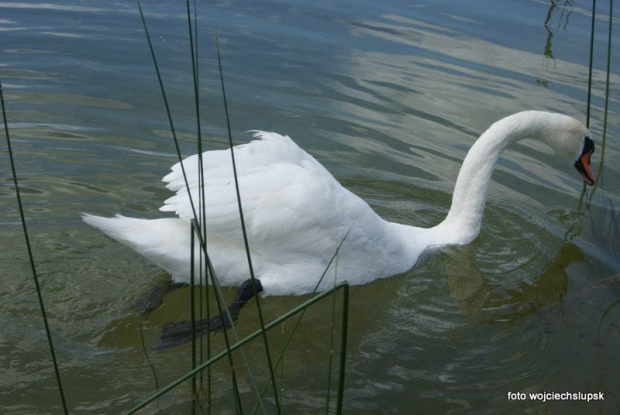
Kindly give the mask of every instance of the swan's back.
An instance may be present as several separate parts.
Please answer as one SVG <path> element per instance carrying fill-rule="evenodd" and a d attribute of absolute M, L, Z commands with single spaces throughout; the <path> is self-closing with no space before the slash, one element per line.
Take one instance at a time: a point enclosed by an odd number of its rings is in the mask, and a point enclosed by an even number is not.
<path fill-rule="evenodd" d="M 351 217 L 347 222 L 358 216 L 368 208 L 367 204 L 341 186 L 323 166 L 286 136 L 273 133 L 258 132 L 254 135 L 260 139 L 234 148 L 235 161 L 245 223 L 250 240 L 260 245 L 260 250 L 284 248 L 286 242 L 294 244 L 293 249 L 310 250 L 315 243 L 326 244 L 327 229 L 343 226 L 343 213 Z M 171 173 L 164 177 L 168 190 L 177 191 L 175 195 L 166 200 L 160 210 L 173 212 L 186 221 L 194 218 L 193 202 L 197 216 L 200 211 L 200 187 L 204 189 L 205 207 L 204 212 L 209 233 L 240 242 L 242 238 L 239 213 L 230 150 L 218 150 L 202 153 L 204 180 L 199 177 L 199 159 L 197 155 L 189 157 L 182 162 L 187 178 L 186 186 L 180 163 L 173 165 Z"/>

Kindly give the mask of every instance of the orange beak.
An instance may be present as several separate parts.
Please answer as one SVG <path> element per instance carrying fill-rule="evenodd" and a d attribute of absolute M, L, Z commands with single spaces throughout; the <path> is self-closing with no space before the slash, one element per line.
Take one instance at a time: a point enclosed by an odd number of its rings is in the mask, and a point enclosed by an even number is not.
<path fill-rule="evenodd" d="M 585 148 L 583 154 L 579 158 L 575 164 L 575 167 L 580 174 L 588 185 L 592 186 L 596 179 L 592 169 L 590 160 L 594 150 L 593 144 L 591 148 Z"/>

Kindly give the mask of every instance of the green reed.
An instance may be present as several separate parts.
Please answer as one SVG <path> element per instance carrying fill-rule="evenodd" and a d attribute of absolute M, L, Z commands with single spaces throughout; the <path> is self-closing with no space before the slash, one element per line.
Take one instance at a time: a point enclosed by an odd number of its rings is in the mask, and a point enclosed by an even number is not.
<path fill-rule="evenodd" d="M 55 375 L 59 394 L 64 413 L 68 415 L 68 409 L 63 386 L 59 367 L 56 355 L 44 301 L 31 245 L 22 201 L 17 173 L 9 131 L 4 97 L 2 85 L 2 81 L 0 79 L 0 103 L 11 170 L 22 227 L 23 232 L 30 265 L 45 331 Z"/>
<path fill-rule="evenodd" d="M 182 162 L 183 158 L 181 150 L 163 80 L 151 38 L 142 8 L 139 1 L 138 7 L 144 32 L 146 37 L 153 64 L 156 74 L 176 152 L 180 165 L 185 185 L 189 190 L 189 183 L 186 171 Z M 202 213 L 198 210 L 190 192 L 188 190 L 188 196 L 194 219 L 192 233 L 192 237 L 198 237 L 199 243 L 201 250 L 201 258 L 204 258 L 205 264 L 208 271 L 206 274 L 211 276 L 214 289 L 216 296 L 216 305 L 220 314 L 226 309 L 221 291 L 207 252 L 206 238 L 202 237 L 207 233 L 202 231 L 196 232 L 196 229 L 202 229 L 198 223 L 200 223 L 200 218 L 204 218 L 204 203 L 202 203 L 203 209 Z M 190 302 L 191 308 L 190 313 L 192 320 L 192 327 L 195 323 L 194 304 L 195 297 L 194 292 L 195 283 L 194 279 L 195 271 L 192 263 L 190 291 Z M 232 358 L 232 354 L 228 354 L 234 393 L 236 398 L 235 401 L 238 402 L 239 398 L 238 386 Z M 194 330 L 192 338 L 192 365 L 195 366 L 196 362 L 196 335 Z M 224 337 L 227 350 L 230 346 L 230 342 L 227 331 L 224 329 Z M 198 74 L 195 69 L 195 60 L 193 60 L 192 70 L 196 79 Z M 199 98 L 195 97 L 197 108 L 196 112 L 199 113 Z M 191 55 L 195 57 L 195 51 L 192 42 L 191 47 Z M 197 82 L 195 79 L 194 84 L 195 96 L 200 95 L 196 92 Z M 192 257 L 195 246 L 191 246 Z M 193 36 L 190 28 L 189 32 L 191 37 Z M 202 158 L 199 156 L 200 163 L 202 164 Z M 204 169 L 199 169 L 201 174 Z M 206 225 L 203 220 L 204 226 L 206 230 Z M 200 135 L 198 141 L 201 142 Z"/>
<path fill-rule="evenodd" d="M 205 361 L 202 353 L 203 349 L 202 336 L 198 336 L 195 329 L 196 318 L 196 303 L 198 303 L 198 312 L 201 318 L 205 309 L 209 311 L 209 296 L 208 291 L 202 298 L 202 290 L 198 290 L 198 301 L 196 301 L 195 274 L 199 275 L 198 285 L 204 284 L 203 275 L 206 275 L 211 284 L 205 284 L 208 290 L 210 285 L 214 289 L 217 310 L 221 316 L 228 312 L 222 292 L 208 254 L 208 237 L 205 208 L 207 199 L 203 186 L 199 186 L 198 201 L 193 200 L 189 190 L 188 194 L 193 214 L 192 229 L 190 301 L 190 313 L 192 325 L 191 371 L 176 382 L 163 389 L 127 413 L 133 413 L 189 379 L 192 381 L 192 413 L 197 412 L 201 406 L 199 388 L 196 382 L 196 376 L 200 375 L 200 383 L 203 384 L 202 373 L 207 371 L 207 408 L 211 407 L 211 364 L 226 357 L 231 378 L 233 399 L 237 413 L 243 413 L 243 409 L 232 351 L 239 349 L 242 359 L 250 374 L 249 378 L 257 397 L 257 402 L 254 412 L 260 408 L 262 412 L 268 413 L 263 401 L 266 389 L 260 391 L 242 347 L 247 342 L 259 336 L 262 338 L 265 359 L 268 367 L 269 379 L 265 386 L 271 385 L 276 412 L 281 413 L 280 393 L 276 380 L 275 369 L 282 361 L 285 352 L 306 308 L 336 291 L 338 287 L 317 297 L 313 297 L 292 312 L 267 325 L 264 320 L 259 296 L 255 295 L 254 300 L 260 328 L 255 334 L 241 340 L 233 323 L 230 331 L 237 340 L 233 346 L 227 330 L 223 331 L 225 350 L 216 356 L 212 357 L 210 334 L 206 334 L 207 356 Z M 239 217 L 250 277 L 255 280 L 250 247 L 244 220 L 242 197 L 238 179 L 231 125 L 218 36 L 216 31 L 215 39 L 219 77 L 224 108 Z M 197 149 L 199 155 L 203 153 L 200 115 L 199 78 L 197 37 L 196 3 L 193 4 L 193 16 L 189 0 L 186 0 L 187 20 L 192 72 L 194 100 L 196 117 Z M 170 128 L 185 184 L 189 188 L 189 182 L 182 161 L 183 159 L 159 65 L 142 8 L 138 1 L 138 8 L 151 55 Z M 275 364 L 272 361 L 267 331 L 274 326 L 298 313 L 300 315 Z M 346 351 L 346 326 L 348 319 L 348 288 L 345 288 L 343 302 L 338 392 L 336 400 L 337 413 L 341 413 L 344 382 Z M 205 168 L 202 157 L 198 157 L 198 182 L 202 184 Z M 194 244 L 198 244 L 200 254 L 198 270 L 194 269 Z M 328 388 L 331 387 L 332 359 L 330 355 Z M 332 308 L 332 325 L 334 327 L 335 301 L 334 297 Z M 329 410 L 329 390 L 327 394 L 326 412 Z M 338 252 L 339 246 L 327 267 L 331 265 Z M 332 345 L 334 340 L 332 331 L 331 339 Z M 203 299 L 207 302 L 203 307 Z"/>
<path fill-rule="evenodd" d="M 347 332 L 346 329 L 348 322 L 348 308 L 349 284 L 342 283 L 329 290 L 320 293 L 271 322 L 265 325 L 265 327 L 254 332 L 198 366 L 194 369 L 188 372 L 137 405 L 125 413 L 127 415 L 133 414 L 185 382 L 221 359 L 255 339 L 263 335 L 268 331 L 276 327 L 293 316 L 303 312 L 309 307 L 341 290 L 343 291 L 343 299 L 342 328 L 341 341 L 342 351 L 346 351 Z M 344 390 L 344 376 L 346 365 L 345 356 L 341 355 L 339 370 L 340 380 L 338 386 L 338 395 L 336 413 L 341 413 L 342 407 L 342 398 Z"/>

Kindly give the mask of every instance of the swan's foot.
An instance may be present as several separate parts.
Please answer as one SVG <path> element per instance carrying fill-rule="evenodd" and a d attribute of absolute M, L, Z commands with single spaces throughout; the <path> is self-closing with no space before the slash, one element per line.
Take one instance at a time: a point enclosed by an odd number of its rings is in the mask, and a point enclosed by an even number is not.
<path fill-rule="evenodd" d="M 218 332 L 232 327 L 237 318 L 242 307 L 256 294 L 263 291 L 262 283 L 257 279 L 248 279 L 240 287 L 237 292 L 234 300 L 224 313 L 211 318 L 196 321 L 194 325 L 195 335 L 200 336 L 208 332 Z M 184 321 L 169 323 L 164 326 L 157 350 L 164 350 L 180 346 L 189 343 L 192 338 L 192 323 L 188 320 Z"/>
<path fill-rule="evenodd" d="M 190 342 L 192 338 L 192 326 L 191 321 L 184 321 L 169 323 L 164 326 L 160 339 L 160 343 L 155 350 L 165 350 L 181 346 Z M 237 316 L 231 316 L 233 320 L 232 323 L 225 312 L 212 318 L 198 321 L 195 322 L 195 333 L 196 337 L 201 336 L 208 332 L 215 332 L 230 328 L 236 320 Z"/>
<path fill-rule="evenodd" d="M 187 286 L 187 284 L 174 282 L 169 275 L 162 283 L 152 288 L 149 293 L 140 298 L 139 298 L 132 302 L 133 308 L 138 311 L 147 316 L 153 311 L 161 306 L 166 295 L 167 295 L 179 288 Z"/>

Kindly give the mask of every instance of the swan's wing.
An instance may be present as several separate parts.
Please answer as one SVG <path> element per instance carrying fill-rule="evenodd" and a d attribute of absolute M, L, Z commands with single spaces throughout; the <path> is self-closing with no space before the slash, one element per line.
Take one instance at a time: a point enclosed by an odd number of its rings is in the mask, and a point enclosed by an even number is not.
<path fill-rule="evenodd" d="M 316 162 L 313 158 L 298 146 L 287 136 L 269 132 L 255 131 L 253 137 L 258 139 L 245 144 L 235 146 L 234 151 L 238 175 L 265 167 L 278 162 L 284 162 L 298 165 L 309 159 Z M 196 187 L 200 184 L 199 169 L 199 157 L 197 154 L 186 158 L 181 163 L 177 163 L 171 167 L 171 172 L 163 178 L 167 188 L 172 191 L 177 192 L 184 189 L 189 185 L 189 189 Z M 202 153 L 203 166 L 205 170 L 204 176 L 207 180 L 217 178 L 228 180 L 232 179 L 231 150 L 227 149 L 209 151 Z M 187 184 L 183 175 L 183 169 L 187 178 Z"/>
<path fill-rule="evenodd" d="M 250 242 L 261 254 L 269 255 L 269 251 L 302 252 L 312 255 L 333 251 L 354 221 L 361 216 L 369 215 L 370 207 L 361 199 L 342 187 L 324 167 L 287 137 L 273 133 L 258 132 L 255 136 L 261 139 L 234 148 L 235 159 L 245 221 Z M 239 213 L 232 169 L 230 150 L 203 152 L 205 213 L 208 233 L 239 242 L 242 238 Z M 184 159 L 183 164 L 188 181 L 187 187 L 179 163 L 172 167 L 172 172 L 164 178 L 168 188 L 177 193 L 167 200 L 161 210 L 174 212 L 187 221 L 194 218 L 191 200 L 196 208 L 196 214 L 200 215 L 200 181 L 198 173 L 198 155 Z"/>

